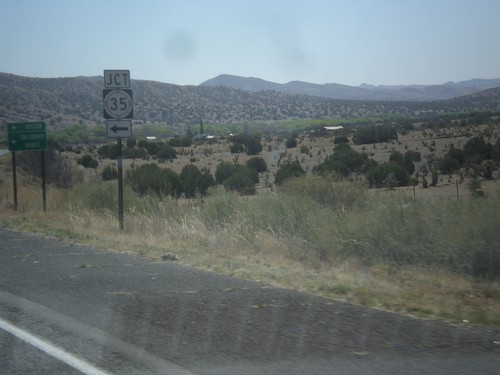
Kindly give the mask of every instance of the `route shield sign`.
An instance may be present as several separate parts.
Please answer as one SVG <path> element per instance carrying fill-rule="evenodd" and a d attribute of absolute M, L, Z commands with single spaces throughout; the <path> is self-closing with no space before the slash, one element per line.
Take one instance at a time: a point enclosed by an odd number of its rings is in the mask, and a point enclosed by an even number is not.
<path fill-rule="evenodd" d="M 7 124 L 8 140 L 8 145 L 9 151 L 28 151 L 43 150 L 47 149 L 46 125 L 45 122 L 30 122 L 28 123 L 13 123 Z"/>
<path fill-rule="evenodd" d="M 133 118 L 133 104 L 132 89 L 103 89 L 103 97 L 104 119 L 129 119 Z"/>

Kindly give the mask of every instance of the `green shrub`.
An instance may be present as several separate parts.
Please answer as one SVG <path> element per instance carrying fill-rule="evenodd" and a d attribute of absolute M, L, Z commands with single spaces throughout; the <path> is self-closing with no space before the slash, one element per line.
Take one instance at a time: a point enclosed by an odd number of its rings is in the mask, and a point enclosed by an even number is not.
<path fill-rule="evenodd" d="M 268 167 L 267 164 L 263 158 L 255 156 L 251 158 L 246 162 L 246 166 L 255 170 L 259 173 L 266 172 Z"/>
<path fill-rule="evenodd" d="M 260 141 L 258 137 L 254 136 L 247 139 L 246 144 L 245 142 L 246 147 L 246 151 L 248 155 L 255 155 L 261 152 L 262 150 L 262 146 Z"/>
<path fill-rule="evenodd" d="M 217 166 L 215 174 L 215 179 L 216 183 L 221 184 L 233 174 L 237 168 L 235 163 L 222 161 Z"/>
<path fill-rule="evenodd" d="M 180 177 L 174 172 L 167 168 L 160 168 L 158 165 L 150 163 L 151 164 L 146 164 L 127 170 L 125 180 L 135 192 L 141 196 L 148 194 L 155 194 L 159 197 L 170 195 L 171 196 L 178 196 L 181 191 Z"/>
<path fill-rule="evenodd" d="M 160 160 L 166 160 L 173 159 L 177 157 L 175 148 L 170 145 L 166 144 L 168 145 L 162 145 L 157 155 Z"/>
<path fill-rule="evenodd" d="M 364 153 L 359 153 L 352 149 L 349 144 L 341 143 L 335 146 L 333 154 L 327 157 L 325 161 L 313 168 L 313 172 L 320 174 L 328 174 L 333 172 L 345 177 L 351 172 L 361 172 L 369 161 L 368 156 Z"/>
<path fill-rule="evenodd" d="M 349 143 L 347 136 L 343 135 L 338 135 L 340 136 L 336 136 L 334 140 L 334 144 Z"/>
<path fill-rule="evenodd" d="M 230 148 L 230 152 L 233 153 L 243 153 L 245 150 L 245 148 L 243 144 L 241 143 L 233 143 Z"/>
<path fill-rule="evenodd" d="M 287 138 L 287 139 L 285 143 L 286 147 L 287 148 L 295 148 L 297 145 L 297 140 L 295 138 L 291 137 Z"/>
<path fill-rule="evenodd" d="M 214 181 L 212 175 L 207 171 L 201 172 L 194 164 L 189 164 L 184 166 L 179 176 L 180 178 L 180 183 L 182 188 L 182 192 L 185 194 L 186 198 L 194 198 L 197 192 L 204 196 L 207 192 L 210 186 L 214 185 Z"/>
<path fill-rule="evenodd" d="M 125 158 L 132 159 L 142 159 L 146 157 L 147 156 L 147 152 L 144 148 L 126 147 L 123 151 L 123 155 Z"/>
<path fill-rule="evenodd" d="M 225 189 L 230 191 L 237 192 L 244 195 L 250 195 L 255 194 L 255 185 L 258 181 L 258 177 L 257 173 L 254 169 L 246 167 L 238 167 L 231 176 L 224 181 L 224 185 Z M 257 174 L 257 181 L 255 181 L 255 177 Z"/>
<path fill-rule="evenodd" d="M 459 161 L 449 155 L 447 155 L 442 159 L 440 161 L 438 167 L 442 174 L 451 174 L 456 171 L 460 169 L 461 166 Z"/>
<path fill-rule="evenodd" d="M 245 150 L 248 155 L 256 155 L 262 151 L 262 145 L 260 141 L 260 137 L 254 134 L 238 134 L 231 137 L 233 144 L 231 152 L 235 153 L 244 152 L 240 151 L 240 147 L 238 144 L 244 145 Z M 234 152 L 233 151 L 233 147 L 234 145 Z"/>
<path fill-rule="evenodd" d="M 408 185 L 410 181 L 408 173 L 404 167 L 396 163 L 392 162 L 389 162 L 378 165 L 375 165 L 366 170 L 365 175 L 370 187 L 377 187 L 377 188 L 386 186 L 391 188 L 397 186 L 404 186 Z"/>
<path fill-rule="evenodd" d="M 477 160 L 480 162 L 486 159 L 490 159 L 491 157 L 492 145 L 484 141 L 483 137 L 477 136 L 469 139 L 465 145 L 463 150 L 465 159 L 473 160 Z"/>
<path fill-rule="evenodd" d="M 99 156 L 103 158 L 113 159 L 117 159 L 119 155 L 119 151 L 120 151 L 117 145 L 115 144 L 108 144 L 101 146 L 98 151 Z"/>
<path fill-rule="evenodd" d="M 305 145 L 301 145 L 300 148 L 300 153 L 304 154 L 308 154 L 310 150 L 310 148 L 309 147 Z"/>
<path fill-rule="evenodd" d="M 81 165 L 86 168 L 90 168 L 94 169 L 97 168 L 98 164 L 98 161 L 91 156 L 87 154 L 77 159 L 77 164 Z"/>
<path fill-rule="evenodd" d="M 305 172 L 302 167 L 298 161 L 295 161 L 286 163 L 280 167 L 276 174 L 275 179 L 275 184 L 279 185 L 288 179 L 293 178 L 304 176 Z"/>

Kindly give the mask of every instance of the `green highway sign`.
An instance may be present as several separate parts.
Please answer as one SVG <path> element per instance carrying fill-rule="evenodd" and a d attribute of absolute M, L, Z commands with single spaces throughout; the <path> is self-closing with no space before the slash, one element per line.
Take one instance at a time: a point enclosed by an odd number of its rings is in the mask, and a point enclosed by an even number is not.
<path fill-rule="evenodd" d="M 13 123 L 7 124 L 8 140 L 8 145 L 9 151 L 26 151 L 43 150 L 47 148 L 46 126 L 44 122 L 30 122 L 28 123 Z"/>

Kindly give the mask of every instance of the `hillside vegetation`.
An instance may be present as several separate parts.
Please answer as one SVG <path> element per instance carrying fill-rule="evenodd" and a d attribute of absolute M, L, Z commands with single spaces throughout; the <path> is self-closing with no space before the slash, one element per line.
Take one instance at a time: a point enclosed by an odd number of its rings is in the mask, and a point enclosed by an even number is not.
<path fill-rule="evenodd" d="M 132 88 L 134 92 L 134 120 L 147 123 L 155 122 L 174 127 L 197 124 L 202 120 L 209 124 L 223 124 L 253 121 L 272 121 L 288 119 L 318 119 L 322 118 L 341 119 L 359 118 L 374 115 L 432 116 L 445 112 L 495 111 L 500 110 L 500 88 L 492 89 L 461 98 L 429 102 L 362 101 L 348 100 L 339 100 L 303 95 L 293 95 L 275 91 L 250 92 L 227 87 L 181 86 L 151 81 L 132 80 Z M 102 96 L 103 83 L 101 77 L 47 78 L 30 78 L 0 73 L 0 126 L 17 121 L 45 121 L 51 130 L 77 124 L 94 125 L 103 123 Z"/>
<path fill-rule="evenodd" d="M 297 95 L 309 95 L 334 99 L 351 100 L 398 101 L 426 101 L 437 100 L 469 95 L 479 91 L 500 86 L 500 79 L 476 79 L 459 82 L 449 82 L 439 85 L 412 85 L 378 86 L 363 84 L 359 86 L 351 86 L 333 83 L 317 84 L 299 81 L 294 81 L 283 84 L 275 83 L 252 77 L 245 77 L 223 74 L 203 82 L 200 86 L 209 86 L 213 87 L 222 86 L 255 92 L 272 90 Z"/>

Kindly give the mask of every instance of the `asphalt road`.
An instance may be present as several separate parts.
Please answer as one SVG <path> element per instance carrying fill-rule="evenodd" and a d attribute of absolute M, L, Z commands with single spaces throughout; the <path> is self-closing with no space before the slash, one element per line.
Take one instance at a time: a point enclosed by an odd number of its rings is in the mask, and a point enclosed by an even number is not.
<path fill-rule="evenodd" d="M 167 262 L 156 262 L 140 256 L 116 253 L 74 245 L 0 228 L 0 374 L 9 374 L 316 374 L 500 374 L 500 331 L 466 324 L 458 325 L 422 320 L 326 299 L 197 270 Z"/>

